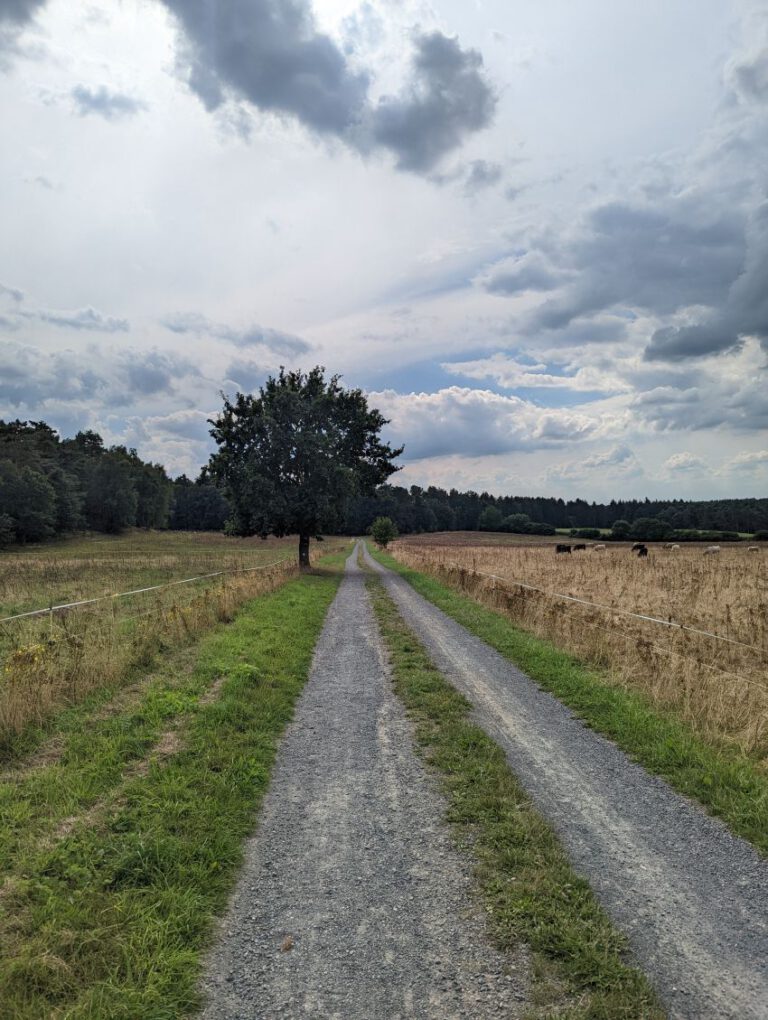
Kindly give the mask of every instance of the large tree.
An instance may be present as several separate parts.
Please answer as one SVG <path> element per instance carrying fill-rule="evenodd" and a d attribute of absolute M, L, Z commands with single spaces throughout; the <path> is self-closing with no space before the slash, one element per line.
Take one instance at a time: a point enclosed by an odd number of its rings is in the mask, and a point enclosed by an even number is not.
<path fill-rule="evenodd" d="M 370 493 L 397 470 L 393 462 L 402 451 L 382 442 L 379 435 L 387 420 L 375 409 L 370 408 L 360 389 L 343 389 L 336 375 L 327 380 L 320 366 L 306 374 L 282 369 L 277 377 L 270 377 L 256 396 L 238 393 L 233 402 L 226 398 L 222 413 L 210 422 L 217 447 L 207 470 L 224 488 L 234 510 L 229 529 L 239 535 L 299 535 L 299 560 L 301 567 L 308 567 L 310 538 L 342 527 L 350 498 Z"/>

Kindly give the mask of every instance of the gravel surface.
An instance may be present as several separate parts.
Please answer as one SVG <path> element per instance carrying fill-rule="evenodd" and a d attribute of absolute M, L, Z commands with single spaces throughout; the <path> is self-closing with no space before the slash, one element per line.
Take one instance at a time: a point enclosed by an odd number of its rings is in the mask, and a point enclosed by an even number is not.
<path fill-rule="evenodd" d="M 281 746 L 256 834 L 248 843 L 245 867 L 207 966 L 204 989 L 208 997 L 205 1020 L 300 1017 L 379 1020 L 518 1017 L 524 1010 L 528 971 L 527 954 L 502 955 L 489 946 L 482 915 L 473 898 L 467 862 L 454 846 L 444 820 L 445 802 L 412 748 L 411 728 L 392 688 L 377 627 L 354 553 L 318 644 L 311 675 Z"/>
<path fill-rule="evenodd" d="M 654 984 L 671 1017 L 681 1020 L 766 1020 L 768 1016 L 768 862 L 744 841 L 732 836 L 725 826 L 627 758 L 615 745 L 585 727 L 564 705 L 538 687 L 507 660 L 415 592 L 404 579 L 374 563 L 366 551 L 367 560 L 380 571 L 406 622 L 423 642 L 436 666 L 473 702 L 476 721 L 503 747 L 513 770 L 558 833 L 577 870 L 586 877 L 615 923 L 628 934 L 637 962 Z"/>

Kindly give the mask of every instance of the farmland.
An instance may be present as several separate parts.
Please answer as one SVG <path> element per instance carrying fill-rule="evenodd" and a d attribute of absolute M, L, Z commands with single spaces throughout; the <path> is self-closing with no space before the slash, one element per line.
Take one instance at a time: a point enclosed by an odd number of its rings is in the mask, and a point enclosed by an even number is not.
<path fill-rule="evenodd" d="M 145 532 L 136 530 L 116 537 L 92 536 L 51 544 L 18 548 L 0 554 L 0 616 L 5 618 L 46 607 L 93 599 L 97 601 L 70 609 L 12 620 L 0 627 L 0 661 L 3 681 L 0 691 L 0 750 L 6 756 L 12 754 L 21 735 L 45 723 L 57 710 L 81 700 L 92 691 L 119 686 L 134 670 L 148 667 L 158 653 L 187 645 L 215 623 L 229 620 L 244 601 L 272 589 L 296 573 L 296 539 L 236 539 L 208 533 Z M 110 598 L 118 593 L 130 593 L 126 597 Z M 321 548 L 330 551 L 332 542 Z"/>
<path fill-rule="evenodd" d="M 717 556 L 704 556 L 702 545 L 689 545 L 673 551 L 652 545 L 647 560 L 634 557 L 628 544 L 611 544 L 601 551 L 590 549 L 570 555 L 555 555 L 554 540 L 457 533 L 449 535 L 414 536 L 398 541 L 392 551 L 401 563 L 427 573 L 507 616 L 513 623 L 604 669 L 612 682 L 641 692 L 657 705 L 672 710 L 704 738 L 732 742 L 760 760 L 768 756 L 768 552 L 751 553 L 745 545 L 724 546 Z M 684 627 L 668 626 L 628 614 L 643 615 Z M 573 598 L 597 604 L 584 606 Z"/>

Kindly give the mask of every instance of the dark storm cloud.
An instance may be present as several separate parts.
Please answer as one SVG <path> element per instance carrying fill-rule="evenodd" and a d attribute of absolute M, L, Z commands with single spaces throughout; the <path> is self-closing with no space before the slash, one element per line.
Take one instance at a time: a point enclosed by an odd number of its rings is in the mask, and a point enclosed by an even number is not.
<path fill-rule="evenodd" d="M 732 283 L 724 301 L 714 313 L 697 323 L 678 328 L 666 327 L 656 331 L 645 352 L 646 359 L 674 361 L 709 354 L 723 353 L 739 347 L 747 336 L 757 337 L 768 353 L 768 203 L 764 203 L 756 209 L 750 218 L 746 232 L 747 250 L 742 270 Z"/>
<path fill-rule="evenodd" d="M 74 103 L 76 111 L 80 116 L 97 115 L 109 121 L 116 121 L 128 118 L 148 108 L 144 102 L 136 98 L 126 94 L 111 91 L 103 85 L 96 89 L 92 89 L 80 84 L 72 89 L 70 93 Z"/>
<path fill-rule="evenodd" d="M 229 0 L 224 4 L 211 0 L 162 0 L 178 21 L 183 33 L 180 61 L 186 69 L 188 83 L 210 111 L 223 104 L 230 90 L 264 110 L 295 117 L 313 131 L 341 135 L 358 119 L 365 104 L 368 82 L 366 75 L 351 72 L 344 55 L 329 36 L 317 31 L 309 5 L 301 0 Z"/>
<path fill-rule="evenodd" d="M 162 320 L 162 324 L 176 334 L 191 334 L 202 337 L 208 336 L 227 341 L 241 347 L 264 346 L 275 353 L 293 356 L 308 352 L 312 348 L 307 342 L 294 335 L 255 324 L 244 328 L 236 328 L 220 323 L 216 323 L 197 313 L 183 313 L 168 316 Z"/>
<path fill-rule="evenodd" d="M 399 96 L 384 96 L 370 116 L 374 141 L 395 153 L 398 169 L 421 173 L 428 172 L 449 152 L 459 147 L 467 136 L 489 125 L 496 107 L 496 96 L 483 75 L 482 55 L 476 50 L 462 50 L 457 40 L 434 32 L 416 37 L 416 52 L 413 59 L 411 80 Z"/>
<path fill-rule="evenodd" d="M 544 302 L 532 315 L 532 325 L 546 330 L 566 327 L 573 319 L 617 306 L 634 308 L 661 316 L 692 305 L 715 305 L 725 298 L 730 284 L 740 272 L 745 256 L 744 218 L 740 210 L 713 210 L 710 195 L 653 205 L 612 202 L 591 210 L 570 242 L 548 244 L 545 253 L 562 268 L 579 275 L 555 297 Z"/>

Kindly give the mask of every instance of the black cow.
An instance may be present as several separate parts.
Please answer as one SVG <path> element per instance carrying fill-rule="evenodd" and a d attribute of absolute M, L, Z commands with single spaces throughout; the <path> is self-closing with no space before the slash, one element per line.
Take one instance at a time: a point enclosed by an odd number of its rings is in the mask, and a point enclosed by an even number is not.
<path fill-rule="evenodd" d="M 648 557 L 648 548 L 644 545 L 642 545 L 638 548 L 637 553 L 638 557 Z"/>
<path fill-rule="evenodd" d="M 571 554 L 571 545 L 561 544 L 556 544 L 556 553 L 566 553 Z"/>
<path fill-rule="evenodd" d="M 573 550 L 576 551 L 582 551 L 586 550 L 586 544 L 577 544 L 573 546 Z"/>

